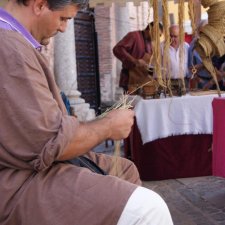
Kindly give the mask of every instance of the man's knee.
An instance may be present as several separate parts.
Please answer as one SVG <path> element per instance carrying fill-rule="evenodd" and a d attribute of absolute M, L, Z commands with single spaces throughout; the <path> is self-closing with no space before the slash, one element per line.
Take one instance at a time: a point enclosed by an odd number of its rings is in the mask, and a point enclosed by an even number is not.
<path fill-rule="evenodd" d="M 148 189 L 142 187 L 138 187 L 133 193 L 130 197 L 122 213 L 117 225 L 128 225 L 126 224 L 133 225 L 171 225 L 173 224 L 171 216 L 168 208 L 166 204 L 162 198 L 156 193 Z"/>
<path fill-rule="evenodd" d="M 140 179 L 140 176 L 137 168 L 135 164 L 131 161 L 127 159 L 123 158 L 121 158 L 121 169 L 120 167 L 121 171 L 120 170 L 121 174 L 121 178 L 137 185 L 141 185 L 142 183 Z"/>

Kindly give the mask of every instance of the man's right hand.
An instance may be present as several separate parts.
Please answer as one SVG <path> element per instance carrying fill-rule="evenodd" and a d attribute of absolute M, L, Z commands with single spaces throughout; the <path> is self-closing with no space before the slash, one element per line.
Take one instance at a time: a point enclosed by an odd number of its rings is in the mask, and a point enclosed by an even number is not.
<path fill-rule="evenodd" d="M 141 70 L 142 72 L 146 73 L 148 70 L 148 65 L 143 59 L 140 59 L 136 60 L 135 64 L 137 68 Z"/>
<path fill-rule="evenodd" d="M 134 112 L 129 109 L 116 109 L 109 112 L 102 118 L 87 122 L 79 123 L 77 124 L 76 131 L 74 137 L 58 158 L 57 160 L 61 161 L 64 160 L 71 159 L 80 155 L 84 154 L 94 147 L 101 143 L 107 139 L 120 140 L 126 138 L 129 134 L 134 121 Z"/>
<path fill-rule="evenodd" d="M 105 117 L 106 120 L 108 120 L 109 127 L 108 128 L 110 133 L 108 134 L 110 135 L 109 138 L 115 140 L 120 140 L 126 138 L 129 134 L 134 121 L 134 113 L 132 110 L 128 109 L 117 109 L 109 112 Z"/>

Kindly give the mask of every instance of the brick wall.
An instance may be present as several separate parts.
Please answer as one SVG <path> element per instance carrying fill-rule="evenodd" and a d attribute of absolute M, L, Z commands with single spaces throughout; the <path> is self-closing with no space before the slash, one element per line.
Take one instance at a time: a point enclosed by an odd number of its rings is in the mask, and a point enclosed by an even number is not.
<path fill-rule="evenodd" d="M 112 33 L 111 26 L 110 11 L 111 13 L 110 7 L 102 6 L 97 6 L 95 9 L 95 23 L 98 40 L 98 45 L 99 63 L 100 81 L 101 101 L 104 102 L 108 102 L 113 100 L 113 88 L 115 85 L 113 80 L 112 71 L 112 58 L 111 33 Z"/>

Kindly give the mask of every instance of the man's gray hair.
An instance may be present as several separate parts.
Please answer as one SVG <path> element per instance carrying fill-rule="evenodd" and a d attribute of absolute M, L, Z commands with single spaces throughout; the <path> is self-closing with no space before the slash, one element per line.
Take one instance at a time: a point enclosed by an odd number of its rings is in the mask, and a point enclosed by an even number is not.
<path fill-rule="evenodd" d="M 46 0 L 49 6 L 50 11 L 51 10 L 55 10 L 60 9 L 68 5 L 74 4 L 78 5 L 82 7 L 87 5 L 88 4 L 88 0 Z M 20 4 L 27 5 L 30 0 L 16 0 L 18 4 Z"/>

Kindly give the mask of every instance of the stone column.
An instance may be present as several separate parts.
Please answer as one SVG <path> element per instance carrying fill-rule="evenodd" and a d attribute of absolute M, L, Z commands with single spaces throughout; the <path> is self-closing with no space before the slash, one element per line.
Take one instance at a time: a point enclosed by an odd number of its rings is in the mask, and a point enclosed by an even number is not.
<path fill-rule="evenodd" d="M 121 6 L 121 4 L 115 3 L 112 6 L 112 18 L 117 18 L 113 20 L 112 21 L 113 31 L 115 31 L 111 34 L 112 36 L 112 49 L 116 44 L 119 40 L 120 40 L 131 30 L 130 25 L 130 21 L 128 9 L 127 4 L 129 3 L 124 4 L 124 6 Z M 123 89 L 119 87 L 119 83 L 120 73 L 122 66 L 121 62 L 113 55 L 112 60 L 113 75 L 115 78 L 115 99 L 116 101 L 120 98 L 123 93 Z"/>
<path fill-rule="evenodd" d="M 77 116 L 79 120 L 83 121 L 92 120 L 95 116 L 95 111 L 92 109 L 90 109 L 90 105 L 87 102 L 86 104 L 84 99 L 80 98 L 81 94 L 77 89 L 77 81 L 76 60 L 75 41 L 74 24 L 74 20 L 69 20 L 68 25 L 66 32 L 57 34 L 54 40 L 54 69 L 56 81 L 60 89 L 66 94 L 70 101 L 71 106 L 74 110 L 74 112 Z"/>

